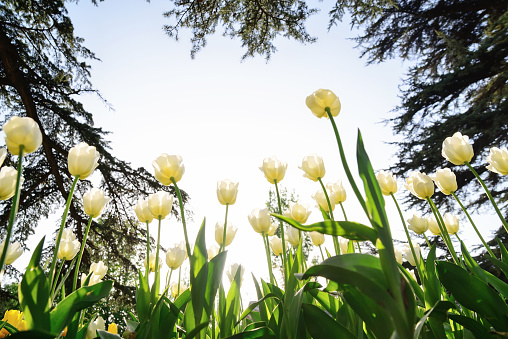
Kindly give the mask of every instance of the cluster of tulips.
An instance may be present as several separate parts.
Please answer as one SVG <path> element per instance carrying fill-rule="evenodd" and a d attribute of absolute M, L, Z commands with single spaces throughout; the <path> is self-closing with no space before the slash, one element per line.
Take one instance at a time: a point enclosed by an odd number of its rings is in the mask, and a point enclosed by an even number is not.
<path fill-rule="evenodd" d="M 373 338 L 463 337 L 466 330 L 481 337 L 507 330 L 508 310 L 506 303 L 508 285 L 482 271 L 462 245 L 462 256 L 458 256 L 449 236 L 458 235 L 459 217 L 446 212 L 443 217 L 432 200 L 436 185 L 442 193 L 454 196 L 495 263 L 508 275 L 508 251 L 501 245 L 501 261 L 494 255 L 456 194 L 457 184 L 454 173 L 448 168 L 438 170 L 431 176 L 415 171 L 406 178 L 406 188 L 417 197 L 428 202 L 432 214 L 425 218 L 416 213 L 407 223 L 394 196 L 398 189 L 396 177 L 386 170 L 374 174 L 359 133 L 357 160 L 367 199 L 363 197 L 350 171 L 334 119 L 339 114 L 341 106 L 338 97 L 332 91 L 320 89 L 307 97 L 306 104 L 313 114 L 331 121 L 346 176 L 371 225 L 367 226 L 348 220 L 344 207 L 346 192 L 341 181 L 324 185 L 325 168 L 323 159 L 315 154 L 304 157 L 300 167 L 305 177 L 319 184 L 321 188 L 313 195 L 324 221 L 305 226 L 311 212 L 309 206 L 298 201 L 283 212 L 278 185 L 284 178 L 288 165 L 274 157 L 264 159 L 260 169 L 277 194 L 278 213 L 269 213 L 268 209 L 255 208 L 248 216 L 249 223 L 262 237 L 265 246 L 270 283 L 254 279 L 259 300 L 243 310 L 239 291 L 245 269 L 239 264 L 232 264 L 226 272 L 231 284 L 227 294 L 221 281 L 227 254 L 226 248 L 232 242 L 237 230 L 228 220 L 229 206 L 236 203 L 239 184 L 228 180 L 217 182 L 217 198 L 225 208 L 225 221 L 215 225 L 215 245 L 206 248 L 204 220 L 192 249 L 189 241 L 182 197 L 178 184 L 185 172 L 182 156 L 163 154 L 152 162 L 156 179 L 164 186 L 173 185 L 178 199 L 185 241 L 166 250 L 165 261 L 169 269 L 164 290 L 160 288 L 162 259 L 159 252 L 161 223 L 172 212 L 174 197 L 166 191 L 160 191 L 140 199 L 134 210 L 139 221 L 147 225 L 147 242 L 145 267 L 140 269 L 136 295 L 136 312 L 127 322 L 124 337 L 151 338 L 340 338 L 368 337 Z M 90 176 L 98 165 L 99 155 L 94 146 L 81 143 L 69 150 L 68 169 L 74 179 L 57 237 L 51 265 L 47 274 L 39 264 L 44 238 L 35 250 L 19 288 L 22 311 L 9 310 L 0 324 L 0 336 L 26 334 L 51 336 L 119 338 L 116 324 L 109 324 L 107 332 L 103 318 L 84 319 L 83 311 L 108 294 L 113 282 L 104 279 L 108 268 L 103 262 L 93 263 L 77 284 L 81 261 L 92 219 L 100 216 L 109 199 L 102 190 L 93 188 L 83 196 L 84 211 L 90 218 L 81 244 L 71 229 L 64 228 L 72 196 L 77 182 Z M 0 171 L 0 199 L 13 199 L 6 239 L 0 244 L 0 271 L 21 255 L 20 244 L 10 242 L 15 222 L 22 181 L 22 156 L 38 149 L 42 142 L 40 130 L 32 119 L 13 117 L 3 126 L 8 150 L 19 157 L 18 169 L 3 167 Z M 443 142 L 442 154 L 453 165 L 469 167 L 483 186 L 507 232 L 508 225 L 489 191 L 470 163 L 474 153 L 468 137 L 458 132 Z M 391 196 L 398 209 L 408 242 L 405 249 L 394 248 L 382 196 Z M 508 175 L 508 149 L 492 147 L 487 158 L 488 169 L 501 175 Z M 302 257 L 302 232 L 308 232 L 314 245 L 319 247 L 323 262 L 310 268 Z M 435 262 L 435 249 L 424 234 L 428 230 L 443 238 L 453 262 Z M 489 296 L 489 305 L 471 299 L 448 282 L 460 278 L 466 289 L 474 287 L 477 293 Z M 425 236 L 430 250 L 425 262 L 418 244 L 411 239 L 409 230 Z M 65 261 L 70 261 L 75 270 L 71 291 L 65 291 L 64 283 L 68 276 L 61 271 Z M 282 285 L 273 275 L 270 250 L 282 260 Z M 359 241 L 370 241 L 378 250 L 378 256 L 360 253 Z M 158 223 L 155 252 L 150 247 L 149 224 L 156 219 Z M 188 258 L 190 266 L 190 287 L 181 281 L 181 266 Z M 332 236 L 335 255 L 321 249 L 326 234 Z M 420 280 L 401 265 L 403 257 L 415 268 Z M 328 285 L 324 288 L 312 278 L 325 277 Z M 342 216 L 336 219 L 334 212 L 337 205 L 341 207 Z M 179 269 L 178 281 L 171 283 L 173 271 Z M 5 160 L 6 150 L 1 149 L 0 160 Z M 32 294 L 35 281 L 40 287 Z M 281 237 L 274 236 L 279 226 Z M 493 308 L 500 316 L 492 315 Z"/>

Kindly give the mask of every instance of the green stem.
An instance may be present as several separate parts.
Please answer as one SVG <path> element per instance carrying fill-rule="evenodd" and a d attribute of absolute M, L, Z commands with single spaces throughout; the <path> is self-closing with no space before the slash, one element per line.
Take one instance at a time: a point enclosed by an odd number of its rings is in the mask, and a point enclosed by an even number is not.
<path fill-rule="evenodd" d="M 172 176 L 170 179 L 174 185 L 177 195 L 179 202 L 181 214 L 182 223 L 184 232 L 184 235 L 186 243 L 187 254 L 189 258 L 189 263 L 190 261 L 191 255 L 191 251 L 187 233 L 186 223 L 185 218 L 183 201 L 182 198 L 181 193 L 176 183 L 175 179 Z"/>
<path fill-rule="evenodd" d="M 343 213 L 345 220 L 346 221 L 348 221 L 348 218 L 347 218 L 345 210 L 343 206 L 342 202 L 339 203 Z"/>
<path fill-rule="evenodd" d="M 271 257 L 268 239 L 268 236 L 264 234 L 261 234 L 263 238 L 263 241 L 265 246 L 265 250 L 267 258 L 268 270 L 269 268 L 270 281 L 273 286 L 274 282 L 274 281 L 272 269 Z"/>
<path fill-rule="evenodd" d="M 484 189 L 496 212 L 501 220 L 506 231 L 508 232 L 508 224 L 504 217 L 503 216 L 490 192 L 484 182 L 480 177 L 473 167 L 466 160 L 465 164 L 472 172 L 478 180 Z"/>
<path fill-rule="evenodd" d="M 331 203 L 326 189 L 324 184 L 323 183 L 321 178 L 318 178 L 318 180 L 320 184 L 325 195 L 330 215 L 331 220 L 333 221 L 334 219 L 334 217 Z M 335 253 L 337 255 L 341 254 L 340 249 L 339 243 L 338 241 L 338 237 L 334 235 L 332 237 L 334 245 Z"/>
<path fill-rule="evenodd" d="M 474 229 L 482 242 L 489 253 L 493 258 L 497 258 L 496 257 L 480 233 L 476 226 L 471 217 L 459 199 L 455 192 L 453 192 L 451 193 L 462 209 L 463 210 Z"/>
<path fill-rule="evenodd" d="M 425 239 L 430 250 L 431 246 L 431 245 L 426 235 L 425 234 L 424 232 L 423 234 Z"/>
<path fill-rule="evenodd" d="M 10 240 L 15 219 L 19 206 L 19 200 L 21 185 L 21 176 L 22 168 L 23 152 L 24 146 L 20 144 L 19 150 L 17 170 L 17 176 L 15 189 L 15 193 L 13 198 L 12 203 L 6 237 L 4 243 L 4 247 L 2 252 L 0 256 L 0 271 L 2 271 L 4 264 L 6 260 L 8 248 L 10 243 Z"/>
<path fill-rule="evenodd" d="M 178 295 L 180 295 L 180 290 L 181 274 L 181 265 L 179 268 L 178 282 L 178 286 L 177 291 Z"/>
<path fill-rule="evenodd" d="M 155 278 L 154 283 L 156 287 L 159 286 L 159 280 L 160 282 L 159 274 L 160 276 L 159 263 L 160 241 L 161 224 L 162 218 L 163 217 L 159 216 L 158 217 L 158 233 L 157 240 L 156 251 L 155 268 L 154 266 L 155 274 Z M 158 296 L 158 292 L 159 292 L 158 288 L 156 288 L 156 296 Z"/>
<path fill-rule="evenodd" d="M 53 296 L 55 292 L 56 287 L 58 282 L 58 279 L 61 273 L 65 260 L 62 260 L 55 278 L 54 285 L 52 286 L 51 295 Z"/>
<path fill-rule="evenodd" d="M 283 252 L 281 255 L 284 269 L 284 286 L 286 286 L 287 270 L 286 250 L 285 241 L 284 228 L 283 223 L 284 222 L 280 221 L 281 235 L 282 244 Z M 280 196 L 277 183 L 277 180 L 274 180 L 274 182 L 276 190 L 278 207 L 279 211 L 278 211 L 280 215 L 282 215 L 282 211 L 281 202 Z"/>
<path fill-rule="evenodd" d="M 51 267 L 49 273 L 50 281 L 50 285 L 52 285 L 54 272 L 56 266 L 57 258 L 57 253 L 59 248 L 62 235 L 71 203 L 74 190 L 80 175 L 76 175 L 70 190 L 63 215 L 59 231 L 56 240 L 54 252 Z"/>
<path fill-rule="evenodd" d="M 319 245 L 319 247 L 323 262 L 325 260 L 322 249 L 321 245 Z"/>
<path fill-rule="evenodd" d="M 150 242 L 149 227 L 149 223 L 150 222 L 146 221 L 147 231 L 147 251 L 146 256 L 147 254 L 146 265 L 146 275 L 147 287 L 148 285 L 150 268 L 149 266 L 151 264 L 149 263 L 150 259 Z"/>
<path fill-rule="evenodd" d="M 460 262 L 455 251 L 452 243 L 443 220 L 441 215 L 439 211 L 436 206 L 430 198 L 431 197 L 427 197 L 427 202 L 428 202 L 435 217 L 441 232 L 441 236 L 454 260 L 455 264 L 460 265 Z"/>
<path fill-rule="evenodd" d="M 367 216 L 369 216 L 365 201 L 362 196 L 354 180 L 348 165 L 344 152 L 342 144 L 338 130 L 333 117 L 329 108 L 329 107 L 325 108 L 325 109 L 332 124 L 333 129 L 336 137 L 337 142 L 342 163 L 348 179 L 353 189 L 356 196 Z"/>
<path fill-rule="evenodd" d="M 170 272 L 167 274 L 169 274 L 169 278 L 167 278 L 166 285 L 166 294 L 164 295 L 167 295 L 167 291 L 169 290 L 168 287 L 170 288 L 170 282 L 173 270 L 174 269 L 170 269 Z"/>
<path fill-rule="evenodd" d="M 225 219 L 223 231 L 223 241 L 220 248 L 220 252 L 222 252 L 225 250 L 226 244 L 227 227 L 227 223 L 228 211 L 229 204 L 226 204 L 226 208 Z"/>
<path fill-rule="evenodd" d="M 394 196 L 394 194 L 390 192 L 390 196 L 391 196 L 396 206 L 403 225 L 408 242 L 410 246 L 411 252 L 413 256 L 419 276 L 422 280 L 423 276 L 420 267 L 420 256 L 416 257 L 416 252 L 413 245 L 412 241 L 410 237 L 408 229 L 401 210 L 399 205 L 397 201 Z"/>
<path fill-rule="evenodd" d="M 78 258 L 76 262 L 74 277 L 73 283 L 73 287 L 72 291 L 76 290 L 79 271 L 81 261 L 85 246 L 86 246 L 86 242 L 89 231 L 93 218 L 93 216 L 90 216 L 88 224 L 87 224 L 80 251 L 78 255 Z"/>

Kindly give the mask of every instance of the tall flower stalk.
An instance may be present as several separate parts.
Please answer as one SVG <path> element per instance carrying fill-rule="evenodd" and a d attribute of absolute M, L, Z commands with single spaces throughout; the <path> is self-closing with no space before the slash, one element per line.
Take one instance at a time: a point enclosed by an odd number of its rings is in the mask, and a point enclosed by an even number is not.
<path fill-rule="evenodd" d="M 284 269 L 284 281 L 286 284 L 287 280 L 287 277 L 288 271 L 286 253 L 285 237 L 284 230 L 284 226 L 282 221 L 279 222 L 281 231 L 282 247 L 283 250 L 281 256 Z M 275 178 L 274 182 L 274 186 L 275 184 L 277 198 L 278 208 L 279 209 L 278 213 L 282 215 L 282 209 L 280 196 L 277 181 Z"/>
<path fill-rule="evenodd" d="M 223 240 L 220 248 L 220 252 L 222 252 L 225 250 L 226 244 L 227 229 L 227 225 L 228 211 L 229 203 L 226 204 L 225 219 L 223 231 Z"/>
<path fill-rule="evenodd" d="M 189 261 L 190 261 L 191 255 L 191 251 L 190 244 L 188 239 L 186 223 L 185 219 L 184 206 L 182 196 L 175 179 L 174 177 L 169 178 L 174 185 L 175 189 L 178 198 L 180 209 L 182 222 L 184 234 L 186 245 L 186 249 L 189 257 Z M 225 224 L 224 229 L 226 229 L 226 225 Z"/>
<path fill-rule="evenodd" d="M 330 215 L 330 218 L 333 222 L 334 218 L 333 211 L 329 195 L 324 184 L 323 183 L 321 178 L 317 178 L 321 186 L 325 196 L 329 211 Z M 332 237 L 333 238 L 334 248 L 336 255 L 338 255 L 342 252 L 340 252 L 340 248 L 337 235 Z"/>
<path fill-rule="evenodd" d="M 85 232 L 81 246 L 81 247 L 76 263 L 74 276 L 73 283 L 73 291 L 76 290 L 79 271 L 80 266 L 83 253 L 84 253 L 84 249 L 86 245 L 86 242 L 91 224 L 94 216 L 90 216 L 89 220 L 86 227 Z"/>

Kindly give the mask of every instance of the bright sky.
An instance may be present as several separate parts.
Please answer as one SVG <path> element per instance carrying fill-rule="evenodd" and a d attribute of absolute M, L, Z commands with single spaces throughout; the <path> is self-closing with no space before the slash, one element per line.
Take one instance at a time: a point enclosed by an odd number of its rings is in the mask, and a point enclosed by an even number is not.
<path fill-rule="evenodd" d="M 329 120 L 316 118 L 305 105 L 305 98 L 319 88 L 330 89 L 338 95 L 342 104 L 342 111 L 336 119 L 352 171 L 356 174 L 355 155 L 357 128 L 361 129 L 375 171 L 391 166 L 395 149 L 385 143 L 396 140 L 390 128 L 379 122 L 394 115 L 390 111 L 399 103 L 398 94 L 405 65 L 397 60 L 367 67 L 351 39 L 357 35 L 349 29 L 347 22 L 327 32 L 328 21 L 326 3 L 315 2 L 323 10 L 308 21 L 309 32 L 318 38 L 318 43 L 306 45 L 280 38 L 275 42 L 278 50 L 267 64 L 261 56 L 241 62 L 243 51 L 240 41 L 222 37 L 219 32 L 208 39 L 208 45 L 191 61 L 189 33 L 182 30 L 179 43 L 165 35 L 162 26 L 168 22 L 161 14 L 169 9 L 166 2 L 153 0 L 149 3 L 139 0 L 109 0 L 96 7 L 86 1 L 68 5 L 76 35 L 85 38 L 84 44 L 103 61 L 92 63 L 92 82 L 113 107 L 112 112 L 96 97 L 90 96 L 79 98 L 94 115 L 96 125 L 113 132 L 107 139 L 112 140 L 113 154 L 137 167 L 143 166 L 153 173 L 152 161 L 162 153 L 182 155 L 187 171 L 178 186 L 191 196 L 189 208 L 195 213 L 188 226 L 190 239 L 194 239 L 203 218 L 207 220 L 207 244 L 213 244 L 215 223 L 224 221 L 225 207 L 219 204 L 216 195 L 216 180 L 229 179 L 240 183 L 237 203 L 230 207 L 228 220 L 239 228 L 236 237 L 229 249 L 227 265 L 237 262 L 246 266 L 245 290 L 252 291 L 251 271 L 259 278 L 268 279 L 266 259 L 261 236 L 254 232 L 246 217 L 255 208 L 263 208 L 271 186 L 258 168 L 265 157 L 274 155 L 288 163 L 288 170 L 281 186 L 294 190 L 301 200 L 314 207 L 309 222 L 321 220 L 311 195 L 320 189 L 319 184 L 303 177 L 299 166 L 304 156 L 315 153 L 323 157 L 327 171 L 323 182 L 343 181 L 349 197 L 345 204 L 349 220 L 366 222 L 342 169 L 332 128 Z M 172 218 L 164 221 L 162 245 L 168 247 L 183 240 L 182 225 Z M 395 238 L 404 239 L 401 223 L 391 201 L 387 203 Z M 400 184 L 400 201 L 408 193 Z M 325 244 L 332 253 L 333 243 L 329 238 Z M 150 231 L 156 235 L 155 221 Z M 41 239 L 39 231 L 33 238 Z"/>

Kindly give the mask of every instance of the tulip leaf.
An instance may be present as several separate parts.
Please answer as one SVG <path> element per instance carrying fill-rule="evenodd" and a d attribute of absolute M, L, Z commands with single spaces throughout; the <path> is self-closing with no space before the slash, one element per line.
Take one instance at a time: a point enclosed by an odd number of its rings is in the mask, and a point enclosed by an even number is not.
<path fill-rule="evenodd" d="M 77 312 L 91 306 L 101 299 L 108 295 L 113 285 L 113 281 L 104 281 L 94 285 L 82 287 L 70 294 L 57 305 L 51 312 L 51 331 L 55 333 L 59 333 L 64 330 L 64 329 L 72 319 Z"/>
<path fill-rule="evenodd" d="M 50 331 L 51 327 L 50 322 L 50 289 L 49 282 L 43 270 L 39 265 L 45 237 L 43 237 L 34 251 L 29 264 L 21 281 L 18 287 L 18 292 L 20 303 L 28 329 L 36 329 L 44 331 Z"/>
<path fill-rule="evenodd" d="M 490 339 L 497 338 L 490 334 L 488 329 L 487 329 L 478 321 L 468 317 L 456 314 L 450 314 L 449 312 L 448 317 L 455 322 L 461 325 L 466 329 L 473 333 L 475 338 L 484 339 Z"/>
<path fill-rule="evenodd" d="M 266 300 L 259 304 L 259 312 L 262 320 L 268 323 L 268 313 L 270 312 L 271 308 L 269 308 L 269 304 L 270 306 L 271 304 L 270 300 Z M 260 300 L 264 298 L 264 296 L 256 279 L 253 273 L 252 275 L 257 294 L 258 300 Z"/>
<path fill-rule="evenodd" d="M 315 290 L 310 290 L 309 292 L 324 309 L 334 317 L 336 317 L 340 304 L 338 299 L 328 293 L 319 290 L 313 289 Z"/>
<path fill-rule="evenodd" d="M 49 333 L 49 332 L 37 329 L 38 330 L 34 330 L 22 331 L 18 332 L 7 337 L 10 339 L 31 339 L 35 338 L 40 339 L 54 339 L 56 335 Z"/>
<path fill-rule="evenodd" d="M 421 279 L 424 287 L 424 297 L 426 308 L 433 307 L 440 298 L 441 294 L 441 286 L 437 278 L 435 261 L 436 257 L 436 244 L 433 244 L 430 250 L 426 260 L 425 265 L 424 275 Z"/>
<path fill-rule="evenodd" d="M 307 330 L 314 339 L 352 339 L 357 338 L 348 329 L 333 319 L 321 309 L 311 304 L 304 304 L 302 306 L 304 322 Z"/>
<path fill-rule="evenodd" d="M 363 241 L 368 240 L 375 244 L 378 237 L 377 231 L 371 227 L 355 222 L 327 220 L 309 225 L 303 225 L 292 219 L 278 214 L 272 213 L 273 216 L 287 223 L 296 228 L 307 232 L 316 231 L 325 234 L 344 237 L 352 240 Z"/>
<path fill-rule="evenodd" d="M 498 243 L 501 254 L 501 260 L 506 264 L 508 264 L 508 251 L 505 246 L 503 242 L 497 237 L 496 236 L 496 240 Z"/>
<path fill-rule="evenodd" d="M 255 329 L 249 330 L 246 329 L 245 331 L 226 338 L 227 339 L 251 339 L 262 338 L 273 339 L 277 338 L 271 329 L 267 327 L 260 327 Z"/>
<path fill-rule="evenodd" d="M 239 312 L 240 308 L 240 288 L 242 277 L 242 269 L 238 268 L 232 282 L 226 298 L 225 311 L 225 321 L 221 325 L 220 331 L 221 333 L 221 337 L 231 336 L 233 333 L 237 319 L 236 318 Z"/>
<path fill-rule="evenodd" d="M 139 320 L 139 322 L 143 322 L 149 318 L 150 299 L 151 299 L 149 286 L 145 278 L 140 271 L 138 271 L 139 275 L 139 284 L 136 290 L 136 309 Z"/>
<path fill-rule="evenodd" d="M 506 278 L 508 278 L 508 264 L 504 263 L 504 262 L 492 257 L 488 256 L 487 255 L 487 259 L 490 261 L 497 267 L 502 271 Z"/>
<path fill-rule="evenodd" d="M 208 270 L 207 252 L 205 238 L 205 220 L 204 218 L 196 239 L 193 253 L 190 259 L 190 283 L 192 287 L 191 290 L 191 299 L 195 320 L 195 324 L 201 324 L 206 317 L 204 317 L 205 305 L 205 297 L 207 288 Z"/>
<path fill-rule="evenodd" d="M 469 252 L 466 247 L 462 241 L 461 242 L 460 240 L 462 256 L 463 254 L 465 264 L 470 271 L 472 273 L 478 278 L 481 280 L 485 283 L 487 282 L 486 279 L 485 272 L 471 256 Z"/>
<path fill-rule="evenodd" d="M 220 284 L 223 273 L 227 255 L 227 252 L 222 252 L 218 254 L 207 263 L 208 267 L 208 274 L 206 287 L 205 300 L 205 311 L 209 319 L 211 317 L 214 307 L 216 297 Z"/>
<path fill-rule="evenodd" d="M 191 339 L 199 335 L 200 332 L 208 327 L 209 322 L 207 321 L 198 325 L 186 334 L 185 339 Z"/>
<path fill-rule="evenodd" d="M 439 261 L 437 264 L 437 270 L 441 282 L 452 294 L 455 299 L 463 306 L 478 313 L 486 318 L 494 327 L 498 331 L 508 331 L 508 307 L 503 299 L 488 285 L 476 277 L 471 275 L 464 269 L 450 262 Z"/>
<path fill-rule="evenodd" d="M 445 314 L 448 309 L 452 308 L 456 308 L 455 304 L 449 301 L 438 301 L 432 308 L 426 311 L 424 316 L 420 318 L 415 328 L 414 336 L 413 337 L 414 339 L 418 339 L 421 331 L 422 330 L 425 323 L 429 317 L 434 316 L 435 318 L 435 313 L 440 313 L 444 315 L 444 318 L 446 318 Z"/>
<path fill-rule="evenodd" d="M 255 308 L 264 303 L 265 300 L 272 298 L 279 300 L 277 296 L 273 293 L 269 293 L 257 301 L 250 304 L 247 308 L 241 315 L 234 326 L 236 326 L 255 309 Z"/>
<path fill-rule="evenodd" d="M 98 336 L 99 338 L 104 339 L 114 339 L 123 338 L 117 334 L 110 333 L 104 330 L 97 330 Z"/>

